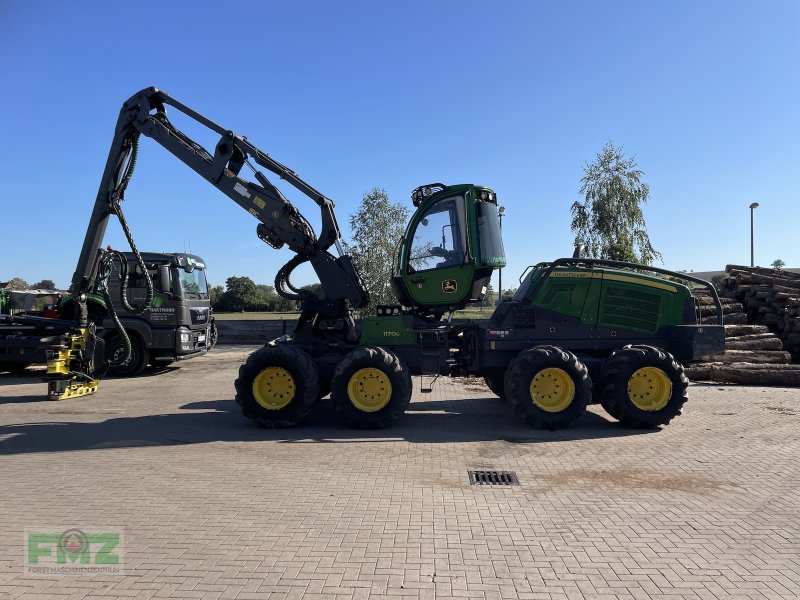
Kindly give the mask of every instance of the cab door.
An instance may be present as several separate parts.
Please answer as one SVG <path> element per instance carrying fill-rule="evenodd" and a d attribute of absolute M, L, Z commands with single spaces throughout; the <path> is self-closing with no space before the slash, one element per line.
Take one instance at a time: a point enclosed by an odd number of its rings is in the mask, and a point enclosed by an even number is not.
<path fill-rule="evenodd" d="M 406 290 L 416 306 L 453 306 L 458 304 L 470 293 L 474 269 L 467 247 L 465 202 L 463 196 L 453 196 L 436 201 L 416 218 L 409 244 L 406 268 L 403 276 Z"/>

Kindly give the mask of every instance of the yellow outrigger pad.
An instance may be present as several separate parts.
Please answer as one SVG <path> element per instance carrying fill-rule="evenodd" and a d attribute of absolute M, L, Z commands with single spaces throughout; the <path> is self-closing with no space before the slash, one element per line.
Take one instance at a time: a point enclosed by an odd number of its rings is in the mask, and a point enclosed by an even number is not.
<path fill-rule="evenodd" d="M 67 380 L 52 380 L 48 381 L 48 399 L 56 401 L 69 399 L 93 394 L 98 391 L 99 381 L 93 379 L 88 382 L 76 383 L 72 383 Z"/>

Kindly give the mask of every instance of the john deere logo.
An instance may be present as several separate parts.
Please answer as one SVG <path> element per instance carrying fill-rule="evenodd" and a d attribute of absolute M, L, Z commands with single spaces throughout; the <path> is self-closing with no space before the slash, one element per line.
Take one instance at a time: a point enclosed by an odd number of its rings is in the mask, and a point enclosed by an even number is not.
<path fill-rule="evenodd" d="M 442 291 L 445 293 L 456 293 L 458 286 L 456 280 L 449 279 L 442 282 Z"/>

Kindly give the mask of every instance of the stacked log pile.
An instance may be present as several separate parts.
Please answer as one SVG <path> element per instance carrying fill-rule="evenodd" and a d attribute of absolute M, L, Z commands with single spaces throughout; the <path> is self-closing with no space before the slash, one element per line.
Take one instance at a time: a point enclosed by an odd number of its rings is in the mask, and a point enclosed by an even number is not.
<path fill-rule="evenodd" d="M 727 265 L 726 270 L 729 276 L 726 282 L 725 295 L 742 303 L 745 309 L 750 323 L 765 325 L 783 341 L 783 349 L 791 353 L 796 361 L 800 361 L 800 273 L 775 269 L 755 268 L 733 265 Z"/>
<path fill-rule="evenodd" d="M 697 362 L 686 365 L 686 375 L 693 380 L 707 380 L 739 384 L 789 386 L 800 387 L 800 365 L 792 365 L 791 343 L 781 334 L 786 328 L 771 327 L 769 323 L 778 323 L 777 319 L 766 315 L 794 316 L 787 309 L 796 308 L 799 304 L 791 306 L 792 299 L 800 295 L 800 274 L 794 274 L 796 296 L 779 289 L 764 289 L 776 284 L 763 281 L 764 272 L 771 273 L 765 277 L 774 278 L 774 270 L 729 266 L 727 270 L 731 278 L 726 289 L 726 297 L 721 297 L 725 326 L 725 353 L 700 358 Z M 693 294 L 699 298 L 702 323 L 716 324 L 716 310 L 709 294 L 693 289 Z M 784 273 L 780 272 L 782 281 L 792 277 L 783 277 Z M 800 331 L 799 327 L 788 332 Z"/>
<path fill-rule="evenodd" d="M 741 303 L 734 298 L 720 297 L 723 311 L 723 318 L 726 325 L 731 325 L 735 324 L 746 325 L 748 322 L 748 318 Z M 699 300 L 700 308 L 701 323 L 713 324 L 717 324 L 717 310 L 710 294 L 704 290 L 692 289 L 692 295 Z"/>

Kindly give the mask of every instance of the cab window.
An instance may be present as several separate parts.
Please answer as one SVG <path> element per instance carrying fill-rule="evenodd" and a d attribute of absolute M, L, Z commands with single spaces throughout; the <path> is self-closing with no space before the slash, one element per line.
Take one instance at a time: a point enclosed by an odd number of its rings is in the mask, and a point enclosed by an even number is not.
<path fill-rule="evenodd" d="M 412 239 L 410 250 L 409 271 L 414 272 L 446 268 L 463 265 L 466 259 L 466 244 L 464 238 L 464 200 L 460 196 L 445 199 L 433 204 L 421 217 L 417 223 Z"/>
<path fill-rule="evenodd" d="M 143 271 L 138 263 L 135 263 L 129 266 L 129 279 L 128 286 L 132 288 L 146 288 L 147 284 Z M 147 271 L 155 289 L 159 291 L 158 273 L 156 265 L 150 264 L 149 263 Z"/>

